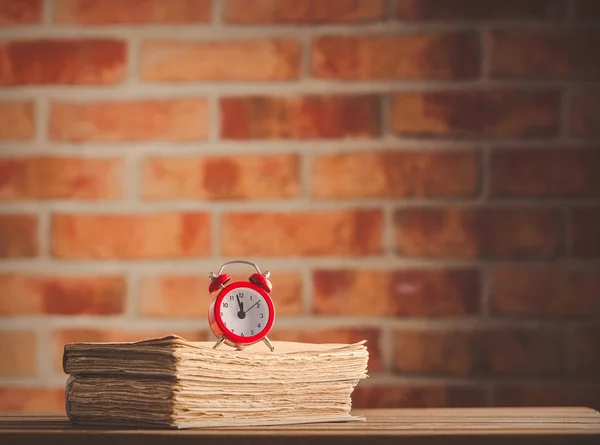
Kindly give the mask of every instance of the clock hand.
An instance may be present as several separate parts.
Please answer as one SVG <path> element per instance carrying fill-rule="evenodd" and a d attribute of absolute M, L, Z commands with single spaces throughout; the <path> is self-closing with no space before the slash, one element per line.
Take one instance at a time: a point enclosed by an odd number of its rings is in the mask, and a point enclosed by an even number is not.
<path fill-rule="evenodd" d="M 257 302 L 245 311 L 244 314 L 246 313 L 255 306 L 259 304 L 260 302 L 261 301 L 257 301 Z"/>
<path fill-rule="evenodd" d="M 236 298 L 239 306 L 239 310 L 237 313 L 238 318 L 240 319 L 244 319 L 245 317 L 245 313 L 243 309 L 243 302 L 242 304 L 238 296 L 236 294 Z"/>

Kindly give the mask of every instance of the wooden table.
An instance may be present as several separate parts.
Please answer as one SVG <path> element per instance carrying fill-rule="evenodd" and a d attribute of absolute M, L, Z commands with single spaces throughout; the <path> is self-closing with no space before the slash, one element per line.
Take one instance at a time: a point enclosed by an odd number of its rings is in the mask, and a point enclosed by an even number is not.
<path fill-rule="evenodd" d="M 549 408 L 472 408 L 365 410 L 359 412 L 367 417 L 367 422 L 338 423 L 267 427 L 183 430 L 151 430 L 112 428 L 94 428 L 71 425 L 66 418 L 37 416 L 33 417 L 11 416 L 0 417 L 0 445 L 73 445 L 142 445 L 203 445 L 207 444 L 280 445 L 322 444 L 326 445 L 357 444 L 447 445 L 464 444 L 492 445 L 499 444 L 518 445 L 522 444 L 569 445 L 600 444 L 600 413 L 589 408 L 569 407 L 553 407 Z"/>

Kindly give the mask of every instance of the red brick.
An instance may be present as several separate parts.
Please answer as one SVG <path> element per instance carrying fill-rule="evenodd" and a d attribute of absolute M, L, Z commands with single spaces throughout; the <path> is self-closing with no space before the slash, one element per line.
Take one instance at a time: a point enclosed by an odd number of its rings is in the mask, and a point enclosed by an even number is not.
<path fill-rule="evenodd" d="M 268 156 L 245 155 L 241 156 L 195 157 L 151 157 L 143 164 L 141 193 L 144 198 L 158 200 L 178 199 L 229 200 L 233 199 L 256 200 L 290 198 L 298 196 L 300 192 L 300 163 L 297 155 L 276 155 Z"/>
<path fill-rule="evenodd" d="M 538 378 L 565 375 L 565 342 L 562 332 L 542 329 L 530 330 L 487 329 L 465 329 L 445 331 L 439 330 L 423 330 L 417 331 L 401 330 L 396 332 L 395 345 L 394 368 L 396 372 L 471 377 L 534 377 Z"/>
<path fill-rule="evenodd" d="M 241 40 L 202 42 L 174 41 L 147 41 L 142 46 L 140 64 L 140 78 L 146 81 L 195 81 L 202 80 L 225 81 L 250 81 L 291 80 L 299 78 L 301 49 L 299 41 L 294 39 L 278 39 L 257 38 Z"/>
<path fill-rule="evenodd" d="M 55 0 L 54 23 L 66 24 L 98 25 L 121 24 L 172 24 L 205 23 L 210 22 L 211 10 L 211 0 L 139 0 L 129 1 L 107 0 Z"/>
<path fill-rule="evenodd" d="M 377 329 L 365 328 L 333 328 L 329 329 L 315 328 L 308 329 L 284 328 L 279 328 L 273 330 L 269 335 L 269 339 L 275 341 L 290 341 L 308 343 L 353 343 L 365 340 L 369 355 L 368 368 L 369 373 L 377 373 L 382 370 L 381 355 L 380 333 Z"/>
<path fill-rule="evenodd" d="M 54 332 L 50 340 L 54 358 L 54 366 L 57 371 L 63 371 L 63 358 L 64 348 L 66 344 L 82 342 L 132 342 L 139 341 L 171 335 L 177 335 L 189 341 L 202 341 L 207 339 L 207 334 L 206 330 L 178 330 L 160 329 L 150 330 L 91 328 L 73 328 L 71 329 L 61 329 Z"/>
<path fill-rule="evenodd" d="M 554 30 L 500 30 L 492 33 L 490 68 L 492 77 L 501 78 L 545 79 L 556 80 L 600 80 L 600 58 L 595 48 L 600 47 L 600 32 L 592 30 Z"/>
<path fill-rule="evenodd" d="M 596 149 L 538 149 L 498 150 L 492 153 L 491 168 L 491 196 L 496 197 L 578 198 L 593 198 L 600 197 L 600 177 L 597 173 L 600 169 L 600 151 Z"/>
<path fill-rule="evenodd" d="M 36 216 L 27 214 L 0 214 L 0 258 L 29 258 L 37 256 L 39 252 L 38 238 L 37 233 L 37 220 Z"/>
<path fill-rule="evenodd" d="M 600 137 L 600 90 L 584 89 L 573 94 L 569 102 L 568 133 L 573 136 L 597 138 Z"/>
<path fill-rule="evenodd" d="M 598 236 L 600 225 L 600 206 L 593 207 L 575 208 L 570 211 L 570 248 L 571 257 L 582 258 L 600 258 L 600 237 Z"/>
<path fill-rule="evenodd" d="M 329 0 L 325 2 L 321 0 L 296 0 L 292 2 L 275 0 L 226 0 L 224 8 L 224 20 L 229 23 L 244 24 L 271 24 L 275 23 L 292 24 L 346 23 L 375 21 L 384 18 L 384 0 Z"/>
<path fill-rule="evenodd" d="M 299 314 L 303 312 L 303 300 L 302 296 L 303 290 L 302 278 L 298 272 L 294 271 L 282 271 L 272 270 L 270 278 L 273 285 L 272 295 L 274 299 L 275 309 L 278 316 L 293 315 Z"/>
<path fill-rule="evenodd" d="M 560 97 L 556 91 L 502 89 L 491 89 L 487 90 L 470 90 L 415 92 L 405 92 L 393 94 L 390 118 L 390 128 L 393 133 L 410 136 L 483 137 L 531 137 L 554 136 L 558 134 Z"/>
<path fill-rule="evenodd" d="M 382 253 L 383 216 L 380 210 L 333 210 L 331 211 L 313 211 L 225 213 L 221 222 L 221 236 L 222 256 L 263 256 L 267 257 L 280 256 L 366 256 Z"/>
<path fill-rule="evenodd" d="M 597 380 L 600 375 L 600 327 L 583 327 L 576 330 L 572 337 L 572 342 L 571 347 L 574 352 L 575 360 L 575 372 L 578 376 L 594 378 Z"/>
<path fill-rule="evenodd" d="M 221 116 L 221 137 L 227 139 L 296 139 L 335 138 L 365 138 L 379 135 L 379 103 L 375 96 L 362 95 L 346 96 L 337 95 L 327 96 L 281 97 L 266 96 L 232 97 L 222 99 L 220 104 Z"/>
<path fill-rule="evenodd" d="M 124 41 L 108 39 L 81 39 L 77 40 L 55 39 L 7 41 L 0 43 L 0 57 L 4 62 L 0 67 L 0 85 L 18 86 L 25 85 L 76 85 L 117 84 L 123 81 L 125 75 L 126 57 L 126 49 Z"/>
<path fill-rule="evenodd" d="M 354 36 L 327 36 L 316 38 L 313 42 L 311 58 L 313 76 L 319 78 L 353 80 L 412 80 L 435 79 L 468 79 L 477 77 L 480 71 L 479 50 L 479 36 L 475 32 L 467 31 L 435 33 L 420 32 L 411 34 Z"/>
<path fill-rule="evenodd" d="M 395 216 L 396 247 L 401 255 L 408 256 L 471 258 L 523 259 L 550 258 L 556 256 L 561 248 L 561 233 L 563 224 L 559 210 L 547 209 L 492 207 L 476 208 L 414 208 L 399 210 Z"/>
<path fill-rule="evenodd" d="M 62 157 L 48 156 L 38 156 L 34 157 L 22 157 L 0 158 L 0 201 L 7 201 L 41 199 L 67 199 L 96 200 L 115 199 L 122 196 L 122 163 L 119 159 Z"/>
<path fill-rule="evenodd" d="M 597 409 L 600 409 L 600 386 L 596 385 L 569 383 L 566 382 L 562 384 L 543 384 L 539 383 L 523 384 L 519 385 L 515 384 L 501 384 L 494 387 L 494 406 L 517 407 L 548 406 L 584 406 Z"/>
<path fill-rule="evenodd" d="M 53 275 L 41 276 L 10 273 L 0 274 L 0 292 L 3 296 L 0 306 L 0 315 L 78 315 L 82 314 L 109 315 L 123 313 L 126 295 L 126 286 L 124 278 L 119 276 L 59 276 Z"/>
<path fill-rule="evenodd" d="M 208 304 L 201 304 L 204 300 L 209 301 L 208 288 L 208 280 L 194 275 L 170 275 L 166 276 L 143 276 L 139 283 L 139 289 L 140 313 L 145 316 L 156 317 L 174 317 L 178 318 L 197 317 L 206 317 Z M 277 316 L 295 314 L 302 311 L 302 287 L 300 274 L 293 272 L 272 272 L 271 280 L 274 286 L 272 294 L 274 300 Z M 233 277 L 232 281 L 247 281 L 247 276 Z"/>
<path fill-rule="evenodd" d="M 162 213 L 129 215 L 119 214 L 55 214 L 52 218 L 52 255 L 57 258 L 74 259 L 145 259 L 168 258 L 191 258 L 209 255 L 211 248 L 211 225 L 210 214 L 188 212 L 186 213 Z"/>
<path fill-rule="evenodd" d="M 30 140 L 34 138 L 35 134 L 35 129 L 34 106 L 32 101 L 12 101 L 10 102 L 4 101 L 0 103 L 0 141 L 5 140 Z"/>
<path fill-rule="evenodd" d="M 600 269 L 580 268 L 562 268 L 555 265 L 541 268 L 506 267 L 493 270 L 490 302 L 493 313 L 503 315 L 566 317 L 596 316 L 600 315 Z"/>
<path fill-rule="evenodd" d="M 208 105 L 206 99 L 152 99 L 129 102 L 123 101 L 79 102 L 56 102 L 52 104 L 50 124 L 50 138 L 55 141 L 72 142 L 151 141 L 155 140 L 172 141 L 196 141 L 206 139 L 208 134 Z"/>
<path fill-rule="evenodd" d="M 577 20 L 586 21 L 596 21 L 600 20 L 600 3 L 596 0 L 573 0 L 573 6 L 574 16 Z"/>
<path fill-rule="evenodd" d="M 480 282 L 478 272 L 474 270 L 455 270 L 413 269 L 386 271 L 377 270 L 324 269 L 313 271 L 313 309 L 316 314 L 328 315 L 385 316 L 391 317 L 398 316 L 433 317 L 467 315 L 477 313 L 479 306 Z M 374 298 L 365 298 L 370 294 Z"/>
<path fill-rule="evenodd" d="M 18 413 L 35 415 L 42 414 L 65 415 L 65 391 L 64 387 L 52 388 L 40 387 L 4 386 L 0 388 L 0 412 L 7 413 Z"/>
<path fill-rule="evenodd" d="M 437 385 L 433 386 L 399 385 L 369 385 L 361 382 L 352 393 L 352 409 L 383 408 L 428 408 L 485 406 L 485 394 L 483 389 L 458 386 L 445 386 Z"/>
<path fill-rule="evenodd" d="M 2 330 L 0 333 L 0 356 L 3 358 L 0 361 L 0 377 L 23 377 L 34 376 L 37 372 L 37 342 L 35 333 L 31 331 L 10 331 Z"/>
<path fill-rule="evenodd" d="M 0 0 L 0 25 L 4 26 L 19 25 L 24 25 L 40 23 L 42 18 L 42 0 Z"/>
<path fill-rule="evenodd" d="M 492 1 L 488 2 L 479 0 L 395 0 L 396 17 L 400 20 L 411 21 L 470 21 L 493 20 L 515 20 L 548 19 L 555 20 L 563 17 L 565 9 L 563 0 L 514 0 Z"/>
<path fill-rule="evenodd" d="M 368 150 L 370 151 L 318 156 L 313 163 L 312 196 L 320 198 L 371 198 L 375 197 L 390 198 L 444 198 L 473 197 L 477 193 L 479 180 L 478 153 L 472 150 L 414 151 L 392 151 Z"/>

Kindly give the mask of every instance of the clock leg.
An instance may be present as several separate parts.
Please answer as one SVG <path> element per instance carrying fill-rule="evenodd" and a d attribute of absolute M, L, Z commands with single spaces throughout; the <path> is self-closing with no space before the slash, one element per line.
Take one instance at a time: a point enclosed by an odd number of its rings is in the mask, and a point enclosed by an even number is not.
<path fill-rule="evenodd" d="M 271 343 L 267 337 L 264 337 L 263 339 L 264 343 L 268 346 L 272 353 L 274 351 L 274 347 Z"/>
<path fill-rule="evenodd" d="M 225 336 L 221 336 L 221 337 L 216 343 L 213 347 L 213 349 L 215 349 L 219 347 L 226 339 Z"/>

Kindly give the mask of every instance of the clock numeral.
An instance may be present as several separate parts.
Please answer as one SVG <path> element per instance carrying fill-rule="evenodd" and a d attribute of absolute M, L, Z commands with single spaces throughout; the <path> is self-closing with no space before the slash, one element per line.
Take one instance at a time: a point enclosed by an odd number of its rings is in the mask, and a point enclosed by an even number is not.
<path fill-rule="evenodd" d="M 240 335 L 243 337 L 246 335 L 242 332 Z"/>
<path fill-rule="evenodd" d="M 225 303 L 222 304 L 224 308 L 228 308 L 228 303 L 223 302 Z"/>
<path fill-rule="evenodd" d="M 256 303 L 258 304 L 256 306 L 258 310 L 260 307 L 260 303 Z"/>
<path fill-rule="evenodd" d="M 230 295 L 230 301 L 233 301 L 234 300 L 234 296 L 232 295 Z"/>
<path fill-rule="evenodd" d="M 253 297 L 252 295 L 248 296 L 250 297 L 250 301 L 252 301 Z"/>
<path fill-rule="evenodd" d="M 245 298 L 244 297 L 244 294 L 242 293 L 238 293 L 236 296 L 240 298 L 241 299 Z"/>
<path fill-rule="evenodd" d="M 235 333 L 234 329 L 231 329 L 232 334 L 234 331 Z"/>
<path fill-rule="evenodd" d="M 225 322 L 224 321 L 224 326 L 227 326 Z"/>
<path fill-rule="evenodd" d="M 259 328 L 261 328 L 261 324 L 260 323 L 256 326 Z"/>
<path fill-rule="evenodd" d="M 264 314 L 262 312 L 260 315 L 260 318 L 264 318 Z"/>
<path fill-rule="evenodd" d="M 223 316 L 223 312 L 221 310 L 220 314 L 221 318 Z"/>
<path fill-rule="evenodd" d="M 251 334 L 253 335 L 254 334 L 254 330 L 251 330 Z"/>

